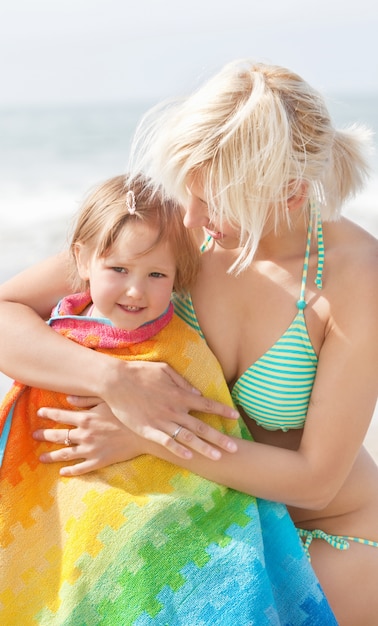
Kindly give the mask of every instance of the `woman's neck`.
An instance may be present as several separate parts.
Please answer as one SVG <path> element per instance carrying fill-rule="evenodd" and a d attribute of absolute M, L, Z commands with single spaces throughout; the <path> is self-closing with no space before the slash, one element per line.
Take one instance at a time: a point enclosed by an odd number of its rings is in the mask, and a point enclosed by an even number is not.
<path fill-rule="evenodd" d="M 308 230 L 309 225 L 307 216 L 302 213 L 291 216 L 291 221 L 290 226 L 285 220 L 281 223 L 276 232 L 273 228 L 261 238 L 255 256 L 256 260 L 274 260 L 279 261 L 285 259 L 291 259 L 298 256 L 302 257 L 305 249 Z"/>

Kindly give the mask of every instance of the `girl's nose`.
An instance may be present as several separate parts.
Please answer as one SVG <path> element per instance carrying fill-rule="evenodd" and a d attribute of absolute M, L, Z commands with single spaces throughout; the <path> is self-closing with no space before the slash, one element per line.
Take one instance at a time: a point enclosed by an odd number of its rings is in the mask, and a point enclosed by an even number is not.
<path fill-rule="evenodd" d="M 126 287 L 125 291 L 128 296 L 133 298 L 134 299 L 140 299 L 143 297 L 144 289 L 143 291 L 143 286 L 140 281 L 137 281 L 133 280 L 135 281 L 130 281 Z"/>

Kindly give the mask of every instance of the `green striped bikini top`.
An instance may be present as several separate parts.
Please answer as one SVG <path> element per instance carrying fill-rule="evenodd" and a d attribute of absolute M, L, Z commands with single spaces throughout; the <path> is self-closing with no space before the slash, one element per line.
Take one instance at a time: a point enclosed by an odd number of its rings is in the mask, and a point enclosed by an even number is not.
<path fill-rule="evenodd" d="M 306 285 L 313 227 L 317 226 L 318 260 L 317 274 L 315 282 L 318 288 L 322 289 L 322 277 L 324 261 L 324 246 L 321 219 L 312 211 L 309 224 L 299 300 L 296 304 L 298 311 L 295 318 L 287 330 L 270 349 L 244 372 L 234 385 L 231 392 L 234 403 L 243 409 L 248 416 L 265 429 L 286 431 L 290 429 L 303 429 L 316 372 L 318 359 L 309 338 L 304 315 Z M 194 328 L 203 336 L 196 317 L 191 298 L 191 296 L 185 298 L 174 298 L 175 312 Z"/>

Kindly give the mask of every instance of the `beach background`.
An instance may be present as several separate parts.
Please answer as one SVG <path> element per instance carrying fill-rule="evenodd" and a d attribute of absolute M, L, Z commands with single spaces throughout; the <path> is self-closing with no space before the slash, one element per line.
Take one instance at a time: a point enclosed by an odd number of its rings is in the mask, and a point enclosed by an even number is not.
<path fill-rule="evenodd" d="M 72 219 L 84 195 L 95 184 L 126 169 L 131 136 L 141 115 L 159 100 L 187 93 L 231 59 L 246 57 L 287 66 L 302 75 L 325 95 L 335 123 L 340 127 L 359 121 L 375 132 L 375 153 L 371 157 L 372 175 L 364 190 L 346 204 L 344 213 L 374 235 L 378 236 L 378 6 L 373 0 L 345 1 L 342 10 L 328 1 L 268 0 L 257 7 L 251 0 L 233 0 L 232 7 L 220 5 L 218 0 L 164 1 L 140 0 L 132 5 L 121 0 L 65 0 L 64 4 L 41 0 L 15 0 L 0 5 L 0 57 L 3 61 L 1 68 L 0 121 L 0 283 L 26 267 L 64 248 Z M 367 438 L 367 444 L 378 461 L 378 414 L 376 410 Z M 0 395 L 4 394 L 10 381 L 0 372 Z"/>

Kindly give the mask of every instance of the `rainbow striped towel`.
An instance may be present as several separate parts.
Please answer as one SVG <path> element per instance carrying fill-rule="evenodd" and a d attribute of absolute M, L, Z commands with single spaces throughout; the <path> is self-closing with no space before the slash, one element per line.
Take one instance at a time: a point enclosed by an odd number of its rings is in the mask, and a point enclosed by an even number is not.
<path fill-rule="evenodd" d="M 0 411 L 1 446 L 4 454 L 0 477 L 1 513 L 0 540 L 0 625 L 5 626 L 46 625 L 50 626 L 141 625 L 197 626 L 213 624 L 226 625 L 328 625 L 336 623 L 301 546 L 293 525 L 284 506 L 256 499 L 208 481 L 168 463 L 146 455 L 76 478 L 59 477 L 60 464 L 44 465 L 38 461 L 39 455 L 53 445 L 34 441 L 30 434 L 47 423 L 35 415 L 39 406 L 68 407 L 64 395 L 27 387 L 16 383 L 5 398 Z M 161 319 L 134 332 L 120 331 L 107 322 L 78 316 L 88 303 L 88 296 L 82 294 L 62 300 L 50 322 L 55 330 L 89 347 L 126 359 L 164 360 L 177 369 L 206 395 L 230 403 L 230 397 L 218 363 L 198 335 L 169 310 Z M 240 434 L 240 424 L 213 416 L 200 415 L 203 419 L 228 433 Z"/>

